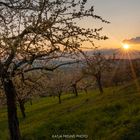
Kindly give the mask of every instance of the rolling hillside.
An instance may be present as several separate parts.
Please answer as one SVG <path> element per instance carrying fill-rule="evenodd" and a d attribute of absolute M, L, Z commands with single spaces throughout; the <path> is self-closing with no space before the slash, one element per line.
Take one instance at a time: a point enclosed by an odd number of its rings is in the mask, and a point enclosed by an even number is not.
<path fill-rule="evenodd" d="M 76 98 L 71 95 L 64 95 L 63 98 L 62 104 L 58 104 L 58 98 L 49 97 L 36 100 L 33 103 L 33 105 L 27 104 L 26 107 L 27 117 L 24 121 L 21 116 L 20 111 L 19 113 L 21 133 L 24 140 L 53 140 L 58 139 L 63 140 L 68 139 L 64 137 L 72 137 L 68 140 L 81 140 L 83 136 L 85 138 L 88 136 L 87 140 L 138 140 L 140 139 L 140 93 L 138 93 L 134 84 L 132 84 L 122 88 L 114 89 L 111 88 L 107 89 L 103 95 L 99 95 L 98 91 L 93 91 L 87 94 L 83 93 L 79 93 L 79 97 Z M 0 109 L 0 140 L 7 140 L 7 132 L 8 134 L 7 126 L 6 109 Z M 63 138 L 60 137 L 63 135 Z M 56 137 L 58 138 L 51 138 Z"/>

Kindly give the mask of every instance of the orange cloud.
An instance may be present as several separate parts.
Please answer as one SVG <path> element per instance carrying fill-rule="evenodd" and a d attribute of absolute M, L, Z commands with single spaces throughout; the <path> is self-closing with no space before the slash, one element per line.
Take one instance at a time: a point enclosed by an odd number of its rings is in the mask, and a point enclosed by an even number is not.
<path fill-rule="evenodd" d="M 140 37 L 136 37 L 136 38 L 127 39 L 123 40 L 123 43 L 134 44 L 140 44 Z"/>

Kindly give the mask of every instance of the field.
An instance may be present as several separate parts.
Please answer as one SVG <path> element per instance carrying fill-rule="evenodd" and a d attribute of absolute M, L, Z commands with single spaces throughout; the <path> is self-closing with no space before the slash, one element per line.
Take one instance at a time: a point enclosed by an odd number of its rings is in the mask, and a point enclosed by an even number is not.
<path fill-rule="evenodd" d="M 62 100 L 62 104 L 58 104 L 58 98 L 48 97 L 42 98 L 37 100 L 37 99 L 33 101 L 33 105 L 26 104 L 26 109 L 27 117 L 26 119 L 22 119 L 21 115 L 19 110 L 19 118 L 21 131 L 23 140 L 52 140 L 58 139 L 62 140 L 69 139 L 65 137 L 72 137 L 68 140 L 74 140 L 72 139 L 78 140 L 86 138 L 86 139 L 91 140 L 139 140 L 140 138 L 140 93 L 138 93 L 133 83 L 124 87 L 114 88 L 109 88 L 105 89 L 105 93 L 102 95 L 99 94 L 98 91 L 90 91 L 88 94 L 84 93 L 80 93 L 78 97 L 74 97 L 74 95 L 63 95 Z M 0 140 L 7 140 L 8 138 L 7 120 L 6 115 L 7 117 L 6 109 L 2 108 L 4 109 L 0 109 Z"/>

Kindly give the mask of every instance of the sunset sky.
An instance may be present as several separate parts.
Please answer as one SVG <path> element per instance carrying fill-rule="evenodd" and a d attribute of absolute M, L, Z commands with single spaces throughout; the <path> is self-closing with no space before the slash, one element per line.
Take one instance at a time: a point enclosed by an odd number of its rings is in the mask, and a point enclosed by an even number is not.
<path fill-rule="evenodd" d="M 96 14 L 101 16 L 105 19 L 111 22 L 110 24 L 103 24 L 99 22 L 99 24 L 97 21 L 96 25 L 94 22 L 94 26 L 103 27 L 103 32 L 101 33 L 107 35 L 110 39 L 106 41 L 101 41 L 97 42 L 97 44 L 103 47 L 110 48 L 121 47 L 121 43 L 124 39 L 125 40 L 129 41 L 130 44 L 132 40 L 131 48 L 140 49 L 140 0 L 93 0 L 89 0 L 94 4 L 95 8 L 95 12 Z M 88 21 L 89 26 L 93 26 L 93 21 Z M 136 39 L 136 43 L 135 41 Z"/>

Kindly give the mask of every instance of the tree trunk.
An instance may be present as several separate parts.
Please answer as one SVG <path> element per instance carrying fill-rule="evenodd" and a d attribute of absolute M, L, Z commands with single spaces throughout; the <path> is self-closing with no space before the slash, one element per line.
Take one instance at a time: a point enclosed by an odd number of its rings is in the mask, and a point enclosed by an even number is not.
<path fill-rule="evenodd" d="M 23 118 L 26 118 L 25 109 L 25 105 L 24 107 L 25 103 L 23 100 L 19 100 L 19 104 L 22 115 Z"/>
<path fill-rule="evenodd" d="M 58 94 L 59 102 L 60 105 L 61 103 L 61 94 Z"/>
<path fill-rule="evenodd" d="M 30 105 L 34 104 L 32 103 L 32 99 L 30 99 Z"/>
<path fill-rule="evenodd" d="M 10 140 L 20 140 L 21 137 L 20 136 L 19 122 L 18 121 L 17 113 L 16 98 L 16 91 L 14 86 L 12 80 L 11 80 L 8 78 L 4 78 L 3 80 L 3 84 L 7 100 L 7 104 L 8 118 L 9 129 L 10 135 Z"/>
<path fill-rule="evenodd" d="M 85 93 L 88 94 L 88 92 L 87 88 L 84 88 Z"/>
<path fill-rule="evenodd" d="M 78 93 L 76 84 L 73 84 L 74 91 L 76 98 L 78 95 Z"/>
<path fill-rule="evenodd" d="M 97 80 L 98 87 L 101 94 L 103 93 L 103 89 L 101 81 L 101 78 L 97 78 L 96 80 Z"/>

